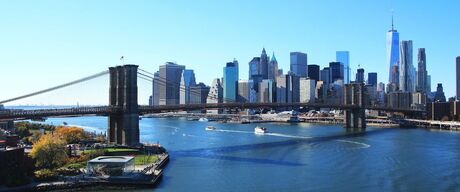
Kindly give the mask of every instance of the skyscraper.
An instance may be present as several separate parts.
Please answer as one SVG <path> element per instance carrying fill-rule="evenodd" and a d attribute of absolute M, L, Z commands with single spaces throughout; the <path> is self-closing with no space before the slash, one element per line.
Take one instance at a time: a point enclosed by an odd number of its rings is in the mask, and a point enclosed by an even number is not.
<path fill-rule="evenodd" d="M 268 79 L 268 70 L 269 66 L 268 68 L 269 59 L 264 48 L 263 48 L 260 59 L 260 67 L 259 69 L 261 70 L 260 73 L 261 74 L 263 79 Z"/>
<path fill-rule="evenodd" d="M 271 81 L 275 81 L 277 76 L 278 76 L 278 63 L 275 56 L 274 52 L 273 51 L 272 57 L 270 59 L 268 67 L 268 79 L 273 80 Z"/>
<path fill-rule="evenodd" d="M 456 96 L 457 100 L 460 100 L 460 56 L 456 57 Z"/>
<path fill-rule="evenodd" d="M 344 81 L 345 85 L 346 84 L 350 83 L 350 74 L 349 57 L 349 51 L 337 51 L 336 54 L 336 61 L 342 63 L 344 71 L 343 75 Z"/>
<path fill-rule="evenodd" d="M 319 81 L 320 79 L 320 67 L 319 65 L 311 64 L 309 65 L 308 66 L 308 78 L 313 79 L 316 81 Z"/>
<path fill-rule="evenodd" d="M 413 71 L 414 71 L 413 62 L 412 42 L 413 41 L 410 40 L 406 41 L 401 41 L 400 46 L 400 52 L 401 60 L 399 74 L 400 72 L 399 84 L 399 88 L 401 91 L 414 92 L 415 88 L 414 86 L 415 82 Z"/>
<path fill-rule="evenodd" d="M 442 83 L 439 83 L 438 82 L 437 87 L 434 99 L 435 102 L 446 102 L 446 98 L 444 92 L 443 93 L 443 88 Z"/>
<path fill-rule="evenodd" d="M 387 50 L 387 62 L 389 66 L 389 83 L 394 83 L 395 85 L 399 85 L 399 60 L 400 62 L 399 53 L 399 34 L 396 29 L 394 29 L 393 21 L 393 17 L 392 16 L 392 21 L 391 30 L 388 31 L 387 34 L 386 46 Z"/>
<path fill-rule="evenodd" d="M 327 85 L 331 83 L 330 76 L 330 71 L 329 67 L 324 67 L 320 72 L 320 80 L 323 81 L 325 86 L 327 87 Z"/>
<path fill-rule="evenodd" d="M 190 102 L 190 98 L 192 94 L 196 94 L 194 92 L 190 92 L 190 87 L 195 86 L 196 84 L 195 75 L 193 70 L 189 69 L 184 69 L 181 76 L 181 81 L 180 88 L 181 86 L 180 97 L 180 104 L 189 104 Z"/>
<path fill-rule="evenodd" d="M 262 103 L 270 103 L 274 102 L 276 98 L 274 97 L 275 95 L 274 93 L 276 88 L 273 80 L 269 79 L 264 79 L 266 80 L 261 80 L 263 81 L 259 83 L 259 102 Z"/>
<path fill-rule="evenodd" d="M 238 61 L 234 60 L 232 61 L 234 62 L 228 62 L 224 68 L 223 71 L 223 101 L 226 102 L 236 102 L 237 100 L 237 90 L 238 92 L 237 82 L 239 77 L 238 70 Z"/>
<path fill-rule="evenodd" d="M 368 73 L 368 75 L 367 84 L 373 86 L 377 86 L 377 73 L 373 72 L 372 72 Z"/>
<path fill-rule="evenodd" d="M 160 105 L 159 104 L 159 100 L 160 82 L 160 76 L 159 71 L 158 71 L 154 73 L 153 85 L 153 89 L 151 105 L 154 106 Z"/>
<path fill-rule="evenodd" d="M 180 100 L 180 84 L 182 71 L 185 69 L 185 66 L 170 62 L 168 62 L 160 66 L 158 82 L 159 82 L 159 105 L 164 105 L 179 104 Z"/>
<path fill-rule="evenodd" d="M 343 76 L 344 70 L 343 64 L 339 62 L 331 62 L 329 63 L 330 77 L 331 83 L 333 83 L 338 80 L 343 80 Z"/>
<path fill-rule="evenodd" d="M 314 79 L 306 78 L 300 78 L 299 83 L 299 88 L 300 102 L 303 103 L 314 103 L 315 101 L 316 86 L 316 82 Z"/>
<path fill-rule="evenodd" d="M 217 79 L 214 79 L 211 85 L 211 87 L 207 97 L 206 103 L 222 103 L 223 97 L 223 89 L 219 78 L 215 78 Z M 209 113 L 217 114 L 222 112 L 222 110 L 220 109 L 218 110 L 208 110 L 208 114 Z"/>
<path fill-rule="evenodd" d="M 425 48 L 419 48 L 418 51 L 418 63 L 417 80 L 416 91 L 421 92 L 426 92 L 427 75 L 426 66 L 426 59 Z"/>
<path fill-rule="evenodd" d="M 364 69 L 362 68 L 358 69 L 357 70 L 356 77 L 355 81 L 359 83 L 364 83 Z"/>
<path fill-rule="evenodd" d="M 251 81 L 251 85 L 252 84 L 252 80 L 240 80 L 238 82 L 238 90 L 237 101 L 243 103 L 249 103 L 250 99 L 250 91 L 251 87 L 249 81 Z"/>
<path fill-rule="evenodd" d="M 307 66 L 308 64 L 307 59 L 307 55 L 306 53 L 296 52 L 291 52 L 290 55 L 290 71 L 295 75 L 301 77 L 307 77 L 308 75 Z"/>

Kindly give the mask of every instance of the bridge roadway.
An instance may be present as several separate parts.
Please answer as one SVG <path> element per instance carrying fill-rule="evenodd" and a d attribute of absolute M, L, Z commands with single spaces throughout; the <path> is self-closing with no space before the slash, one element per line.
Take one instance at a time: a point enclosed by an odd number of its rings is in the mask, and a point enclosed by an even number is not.
<path fill-rule="evenodd" d="M 340 110 L 353 109 L 359 109 L 360 107 L 356 105 L 346 105 L 301 103 L 212 103 L 210 104 L 189 104 L 173 105 L 151 106 L 139 105 L 138 111 L 139 115 L 165 112 L 178 111 L 186 111 L 208 109 L 217 109 L 221 108 L 232 109 L 254 109 L 271 108 L 275 109 L 293 107 L 325 108 L 340 109 Z M 49 109 L 27 110 L 4 110 L 0 111 L 0 120 L 11 119 L 34 119 L 50 117 L 71 116 L 96 115 L 105 116 L 111 114 L 123 113 L 123 109 L 118 107 L 104 106 L 98 106 L 96 107 L 81 107 L 71 108 Z M 422 110 L 404 109 L 382 107 L 370 106 L 365 107 L 365 109 L 376 110 L 390 112 L 400 112 L 406 114 L 417 114 L 426 112 Z"/>

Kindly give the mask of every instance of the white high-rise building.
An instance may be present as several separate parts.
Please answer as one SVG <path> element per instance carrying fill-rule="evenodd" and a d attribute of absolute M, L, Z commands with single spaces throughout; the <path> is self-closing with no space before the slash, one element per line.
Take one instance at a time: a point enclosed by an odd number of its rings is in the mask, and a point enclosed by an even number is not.
<path fill-rule="evenodd" d="M 316 81 L 313 79 L 305 78 L 301 78 L 299 83 L 300 101 L 302 103 L 314 103 L 315 101 L 316 89 L 315 84 L 316 86 Z"/>

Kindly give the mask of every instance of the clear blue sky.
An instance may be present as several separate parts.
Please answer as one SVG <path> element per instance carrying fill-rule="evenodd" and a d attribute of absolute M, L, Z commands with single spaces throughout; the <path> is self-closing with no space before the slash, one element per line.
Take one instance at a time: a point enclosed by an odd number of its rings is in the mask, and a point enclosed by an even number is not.
<path fill-rule="evenodd" d="M 416 66 L 416 50 L 420 47 L 426 48 L 428 71 L 432 76 L 432 89 L 436 89 L 436 83 L 442 82 L 447 96 L 453 96 L 455 92 L 455 57 L 460 55 L 460 2 L 451 0 L 427 1 L 377 1 L 361 0 L 345 1 L 335 0 L 301 1 L 233 1 L 228 0 L 216 1 L 110 1 L 106 0 L 94 1 L 11 1 L 1 0 L 0 5 L 0 54 L 1 58 L 0 91 L 0 100 L 35 91 L 105 70 L 110 66 L 120 64 L 120 56 L 126 56 L 126 63 L 133 63 L 152 72 L 158 70 L 158 66 L 167 61 L 173 61 L 195 70 L 197 80 L 209 84 L 213 78 L 222 77 L 222 67 L 234 58 L 240 62 L 240 78 L 247 78 L 248 62 L 265 47 L 270 55 L 274 50 L 280 66 L 287 72 L 289 68 L 289 51 L 307 52 L 309 63 L 319 64 L 323 67 L 335 59 L 335 50 L 350 50 L 350 62 L 354 72 L 359 64 L 368 72 L 378 72 L 379 81 L 386 83 L 388 75 L 385 44 L 387 31 L 391 24 L 391 9 L 395 10 L 395 27 L 400 33 L 400 40 L 414 40 L 414 66 Z M 108 104 L 108 78 L 100 78 L 86 83 L 10 104 Z M 139 80 L 139 102 L 146 105 L 151 89 L 150 83 Z"/>

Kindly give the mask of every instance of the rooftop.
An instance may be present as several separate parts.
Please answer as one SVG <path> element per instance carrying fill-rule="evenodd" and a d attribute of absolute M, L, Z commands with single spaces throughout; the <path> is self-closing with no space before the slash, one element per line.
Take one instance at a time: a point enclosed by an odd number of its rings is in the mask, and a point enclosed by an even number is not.
<path fill-rule="evenodd" d="M 96 158 L 95 158 L 89 161 L 88 163 L 125 163 L 130 161 L 134 159 L 134 157 L 130 156 L 101 156 Z"/>

